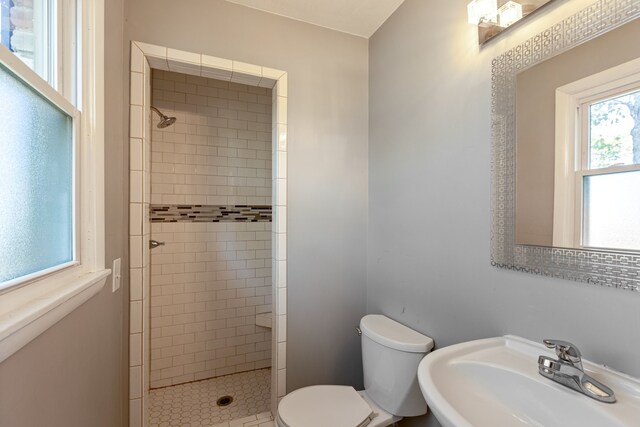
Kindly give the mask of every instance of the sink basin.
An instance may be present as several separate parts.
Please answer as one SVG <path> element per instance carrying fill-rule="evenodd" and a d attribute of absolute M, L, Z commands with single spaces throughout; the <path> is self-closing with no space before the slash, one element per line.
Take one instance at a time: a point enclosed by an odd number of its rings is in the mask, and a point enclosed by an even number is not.
<path fill-rule="evenodd" d="M 430 408 L 443 427 L 488 427 L 505 426 L 566 427 L 570 426 L 591 427 L 640 427 L 640 380 L 631 377 L 583 359 L 584 371 L 614 390 L 617 399 L 616 403 L 610 404 L 597 401 L 548 379 L 538 373 L 538 355 L 545 355 L 555 358 L 555 353 L 542 345 L 516 336 L 506 336 L 462 343 L 437 350 L 427 355 L 421 362 L 418 369 L 418 381 L 423 394 Z"/>

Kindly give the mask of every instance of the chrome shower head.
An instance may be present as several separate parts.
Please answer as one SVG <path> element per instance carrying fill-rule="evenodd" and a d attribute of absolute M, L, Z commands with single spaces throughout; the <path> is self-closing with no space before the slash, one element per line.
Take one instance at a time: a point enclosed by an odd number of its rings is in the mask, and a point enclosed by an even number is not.
<path fill-rule="evenodd" d="M 171 117 L 164 116 L 161 120 L 157 125 L 158 128 L 165 128 L 169 126 L 170 126 L 176 122 L 176 118 L 175 117 Z"/>
<path fill-rule="evenodd" d="M 160 121 L 157 125 L 157 127 L 161 129 L 170 126 L 176 122 L 176 117 L 169 117 L 165 115 L 156 108 L 152 106 L 150 106 L 151 109 L 157 113 L 160 117 Z"/>

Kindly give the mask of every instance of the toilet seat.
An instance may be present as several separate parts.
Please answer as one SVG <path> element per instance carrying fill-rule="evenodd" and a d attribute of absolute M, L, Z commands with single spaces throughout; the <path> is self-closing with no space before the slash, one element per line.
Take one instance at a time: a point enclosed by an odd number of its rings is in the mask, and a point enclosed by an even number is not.
<path fill-rule="evenodd" d="M 366 427 L 376 415 L 368 404 L 352 386 L 320 385 L 301 388 L 285 396 L 281 401 L 278 407 L 278 421 L 282 427 Z"/>

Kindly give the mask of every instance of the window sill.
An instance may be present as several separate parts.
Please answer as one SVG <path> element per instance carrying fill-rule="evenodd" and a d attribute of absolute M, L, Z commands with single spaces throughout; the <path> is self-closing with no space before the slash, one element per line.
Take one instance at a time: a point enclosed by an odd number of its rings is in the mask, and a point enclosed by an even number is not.
<path fill-rule="evenodd" d="M 0 296 L 0 363 L 6 359 L 81 305 L 101 290 L 111 272 L 106 269 L 96 272 L 83 274 L 77 277 L 54 277 L 9 292 Z"/>

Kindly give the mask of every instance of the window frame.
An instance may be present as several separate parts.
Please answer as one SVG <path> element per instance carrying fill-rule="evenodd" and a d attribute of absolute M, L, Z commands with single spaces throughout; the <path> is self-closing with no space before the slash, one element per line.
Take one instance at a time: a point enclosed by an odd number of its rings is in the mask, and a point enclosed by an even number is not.
<path fill-rule="evenodd" d="M 105 248 L 104 213 L 104 0 L 78 0 L 78 16 L 82 18 L 71 32 L 77 32 L 80 55 L 78 66 L 79 89 L 77 95 L 81 112 L 78 117 L 76 155 L 76 203 L 77 263 L 23 284 L 0 292 L 0 363 L 86 301 L 102 289 L 110 272 L 104 265 Z M 0 57 L 5 65 L 21 78 L 35 72 L 5 48 L 11 58 Z M 40 86 L 46 84 L 38 75 L 38 83 L 27 82 L 61 102 L 71 104 L 62 94 Z"/>
<path fill-rule="evenodd" d="M 640 89 L 640 59 L 636 59 L 565 85 L 556 89 L 554 205 L 553 220 L 553 247 L 571 247 L 581 249 L 603 249 L 625 252 L 625 249 L 584 246 L 583 242 L 584 204 L 584 192 L 583 185 L 585 176 L 602 175 L 640 170 L 640 165 L 611 166 L 604 168 L 589 168 L 589 119 L 588 106 L 595 102 Z"/>
<path fill-rule="evenodd" d="M 82 264 L 82 245 L 80 240 L 81 230 L 81 219 L 79 209 L 79 202 L 82 198 L 78 187 L 78 176 L 80 169 L 79 160 L 81 133 L 81 112 L 60 93 L 53 88 L 48 82 L 43 79 L 33 70 L 10 51 L 4 45 L 0 45 L 0 63 L 5 67 L 27 86 L 36 92 L 44 99 L 69 116 L 72 121 L 72 191 L 74 195 L 72 203 L 72 215 L 73 233 L 72 237 L 73 247 L 73 256 L 71 261 L 60 264 L 0 283 L 0 293 L 15 287 L 24 286 L 61 271 Z"/>

